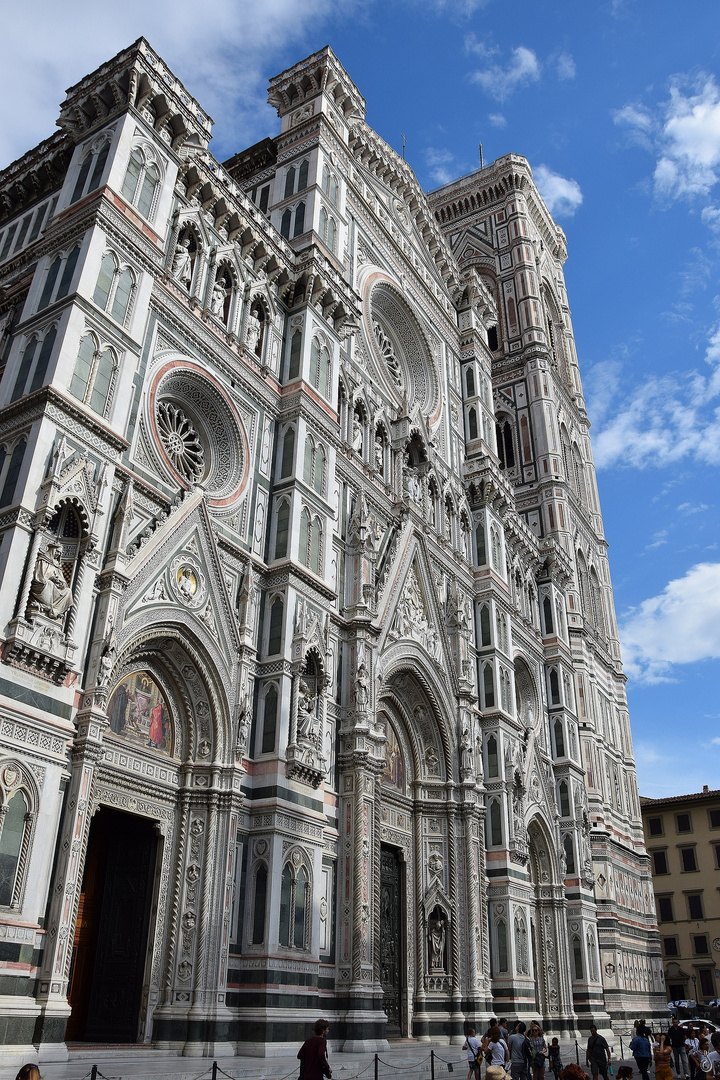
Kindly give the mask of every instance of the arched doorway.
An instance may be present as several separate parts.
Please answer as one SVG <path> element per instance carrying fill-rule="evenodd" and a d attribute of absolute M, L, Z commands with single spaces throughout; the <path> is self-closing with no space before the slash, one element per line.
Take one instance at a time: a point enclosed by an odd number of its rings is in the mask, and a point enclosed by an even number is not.
<path fill-rule="evenodd" d="M 547 824 L 537 815 L 528 826 L 529 866 L 534 905 L 531 915 L 531 946 L 535 986 L 536 1008 L 544 1026 L 554 1028 L 574 1020 L 567 939 L 566 918 L 566 904 L 563 885 L 559 878 L 558 859 Z"/>

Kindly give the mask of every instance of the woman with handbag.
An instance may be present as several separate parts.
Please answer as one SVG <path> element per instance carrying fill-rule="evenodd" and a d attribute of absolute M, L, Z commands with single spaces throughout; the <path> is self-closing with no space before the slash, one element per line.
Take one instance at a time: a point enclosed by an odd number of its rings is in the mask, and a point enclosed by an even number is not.
<path fill-rule="evenodd" d="M 314 1034 L 304 1042 L 297 1055 L 300 1062 L 300 1080 L 321 1080 L 332 1077 L 332 1072 L 327 1059 L 327 1036 L 329 1029 L 329 1022 L 324 1019 L 318 1019 L 314 1025 Z"/>
<path fill-rule="evenodd" d="M 531 1043 L 534 1054 L 532 1062 L 532 1080 L 544 1080 L 546 1061 L 548 1053 L 548 1049 L 543 1030 L 537 1021 L 533 1021 L 530 1026 L 529 1035 L 529 1042 Z"/>

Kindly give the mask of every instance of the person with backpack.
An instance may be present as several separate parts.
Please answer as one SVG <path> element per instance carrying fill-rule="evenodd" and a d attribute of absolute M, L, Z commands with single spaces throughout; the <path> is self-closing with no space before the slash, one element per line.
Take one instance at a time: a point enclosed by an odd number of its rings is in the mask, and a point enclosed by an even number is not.
<path fill-rule="evenodd" d="M 642 1028 L 638 1025 L 636 1028 L 636 1033 L 629 1045 L 630 1051 L 636 1062 L 642 1080 L 649 1080 L 647 1071 L 652 1059 L 652 1050 L 649 1038 L 644 1034 L 640 1034 L 646 1030 L 643 1024 Z"/>
<path fill-rule="evenodd" d="M 297 1055 L 300 1062 L 300 1074 L 301 1080 L 330 1080 L 332 1073 L 327 1057 L 327 1036 L 329 1029 L 329 1022 L 324 1019 L 318 1019 L 313 1026 L 314 1034 L 303 1043 Z"/>
<path fill-rule="evenodd" d="M 513 1033 L 509 1036 L 508 1043 L 510 1054 L 510 1066 L 511 1080 L 528 1080 L 528 1041 L 525 1034 L 527 1026 L 520 1020 L 515 1026 Z"/>
<path fill-rule="evenodd" d="M 468 1067 L 468 1071 L 467 1080 L 480 1080 L 481 1042 L 476 1036 L 474 1028 L 470 1027 L 463 1047 L 467 1051 Z"/>

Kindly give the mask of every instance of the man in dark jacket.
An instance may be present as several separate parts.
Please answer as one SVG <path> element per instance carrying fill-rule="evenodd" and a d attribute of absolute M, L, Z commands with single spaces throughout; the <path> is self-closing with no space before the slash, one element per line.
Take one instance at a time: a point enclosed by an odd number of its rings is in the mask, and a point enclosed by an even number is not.
<path fill-rule="evenodd" d="M 327 1058 L 327 1036 L 329 1029 L 329 1021 L 320 1018 L 314 1025 L 314 1035 L 305 1041 L 299 1051 L 297 1056 L 301 1063 L 300 1074 L 302 1080 L 323 1080 L 323 1078 L 330 1078 L 332 1074 Z"/>
<path fill-rule="evenodd" d="M 592 1025 L 590 1031 L 590 1036 L 588 1040 L 586 1051 L 586 1064 L 589 1064 L 593 1078 L 597 1078 L 598 1074 L 602 1076 L 603 1080 L 607 1080 L 608 1076 L 608 1067 L 610 1063 L 610 1050 L 607 1042 L 603 1036 L 599 1035 L 596 1026 Z"/>
<path fill-rule="evenodd" d="M 685 1042 L 687 1037 L 687 1033 L 683 1027 L 680 1027 L 677 1017 L 673 1017 L 671 1024 L 666 1035 L 665 1044 L 671 1046 L 675 1065 L 675 1069 L 679 1078 L 689 1078 L 689 1067 Z"/>

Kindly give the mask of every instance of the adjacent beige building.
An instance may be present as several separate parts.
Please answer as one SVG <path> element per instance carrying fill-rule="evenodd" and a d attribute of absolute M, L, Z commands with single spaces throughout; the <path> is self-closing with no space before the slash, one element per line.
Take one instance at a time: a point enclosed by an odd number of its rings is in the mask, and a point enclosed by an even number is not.
<path fill-rule="evenodd" d="M 640 798 L 646 843 L 652 862 L 653 881 L 668 995 L 669 1000 L 693 998 L 704 1005 L 720 996 L 720 807 L 720 790 L 710 790 L 706 784 L 702 792 L 663 799 Z"/>

